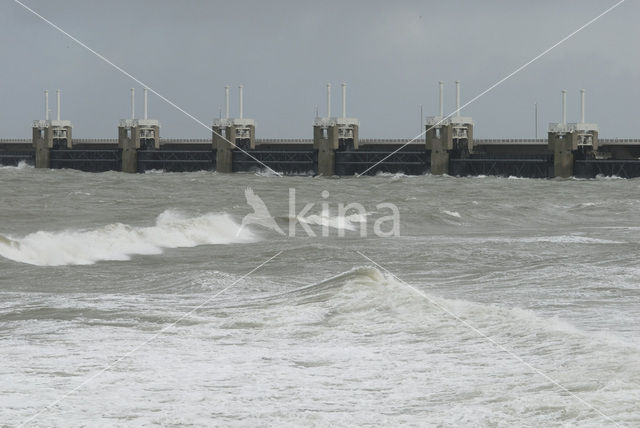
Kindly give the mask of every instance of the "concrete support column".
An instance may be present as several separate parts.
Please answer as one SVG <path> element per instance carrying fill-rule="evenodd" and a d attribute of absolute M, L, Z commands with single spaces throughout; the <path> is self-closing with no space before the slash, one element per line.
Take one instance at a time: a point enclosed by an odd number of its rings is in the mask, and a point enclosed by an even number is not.
<path fill-rule="evenodd" d="M 467 146 L 468 152 L 469 154 L 473 154 L 474 145 L 473 142 L 473 125 L 471 124 L 467 124 Z"/>
<path fill-rule="evenodd" d="M 548 137 L 549 150 L 553 152 L 554 164 L 554 177 L 567 178 L 573 176 L 574 157 L 574 153 L 577 149 L 577 135 L 572 132 L 561 133 L 549 132 Z"/>
<path fill-rule="evenodd" d="M 432 127 L 428 125 L 426 127 L 425 140 L 426 150 L 431 152 L 433 143 L 434 140 L 439 138 L 437 134 L 437 131 L 435 127 Z"/>
<path fill-rule="evenodd" d="M 256 145 L 255 131 L 255 127 L 254 125 L 250 125 L 248 126 L 250 133 L 250 146 L 249 144 L 250 149 L 255 149 Z"/>
<path fill-rule="evenodd" d="M 154 148 L 157 150 L 161 149 L 160 148 L 160 141 L 159 126 L 153 126 L 154 134 Z"/>
<path fill-rule="evenodd" d="M 35 151 L 35 168 L 50 168 L 50 151 L 53 146 L 53 134 L 51 128 L 48 127 L 43 129 L 35 127 L 32 130 L 32 141 Z"/>
<path fill-rule="evenodd" d="M 225 133 L 224 138 L 221 137 L 223 129 L 219 128 L 218 135 L 214 132 L 213 136 L 214 146 L 216 149 L 216 171 L 220 173 L 232 173 L 232 159 L 234 147 L 227 141 L 235 142 L 236 136 L 235 128 L 232 126 L 224 127 Z"/>
<path fill-rule="evenodd" d="M 352 126 L 353 136 L 353 145 L 356 150 L 359 148 L 359 127 L 358 125 L 354 125 Z"/>
<path fill-rule="evenodd" d="M 431 175 L 438 175 L 449 174 L 449 165 L 450 153 L 453 149 L 453 129 L 451 125 L 440 126 L 440 136 L 438 139 L 435 135 L 435 128 L 427 132 L 428 139 L 427 144 L 427 150 L 431 149 Z"/>
<path fill-rule="evenodd" d="M 331 126 L 324 128 L 321 126 L 314 126 L 314 148 L 318 150 L 318 162 L 317 173 L 324 176 L 331 176 L 335 175 L 335 152 L 338 148 L 339 141 L 338 128 L 337 126 Z M 324 134 L 324 129 L 326 129 L 326 137 Z"/>
<path fill-rule="evenodd" d="M 128 127 L 118 127 L 118 143 L 119 147 L 122 151 L 122 172 L 131 173 L 135 173 L 138 171 L 137 164 L 137 151 L 139 147 L 139 129 L 136 127 L 126 128 Z"/>
<path fill-rule="evenodd" d="M 444 148 L 441 140 L 435 140 L 432 147 L 431 154 L 431 175 L 443 175 L 449 173 L 449 166 L 450 152 Z"/>
<path fill-rule="evenodd" d="M 321 143 L 321 141 L 324 137 L 325 139 L 323 129 L 321 126 L 314 126 L 313 129 L 313 149 L 319 150 Z"/>
<path fill-rule="evenodd" d="M 66 147 L 71 150 L 73 146 L 72 141 L 72 127 L 68 126 L 65 127 L 65 128 L 67 139 L 66 143 L 67 143 Z"/>

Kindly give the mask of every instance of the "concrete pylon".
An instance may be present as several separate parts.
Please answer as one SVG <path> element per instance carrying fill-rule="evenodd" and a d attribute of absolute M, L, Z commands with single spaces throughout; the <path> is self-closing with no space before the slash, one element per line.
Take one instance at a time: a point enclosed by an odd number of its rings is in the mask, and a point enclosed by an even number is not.
<path fill-rule="evenodd" d="M 431 142 L 431 175 L 440 175 L 449 174 L 449 167 L 450 155 L 453 148 L 452 128 L 451 125 L 445 125 L 440 127 L 440 133 L 439 138 L 434 138 Z"/>
<path fill-rule="evenodd" d="M 43 168 L 47 169 L 50 168 L 50 151 L 53 147 L 53 133 L 50 127 L 41 128 L 33 126 L 32 131 L 32 141 L 35 151 L 35 168 Z"/>
<path fill-rule="evenodd" d="M 136 173 L 138 169 L 137 166 L 137 152 L 139 148 L 139 135 L 138 128 L 134 126 L 132 127 L 118 126 L 118 147 L 122 150 L 121 154 L 122 158 L 121 167 L 121 171 L 128 173 Z"/>
<path fill-rule="evenodd" d="M 233 152 L 235 148 L 229 141 L 235 142 L 236 138 L 236 129 L 232 126 L 228 126 L 223 128 L 214 126 L 212 135 L 213 145 L 216 151 L 216 172 L 223 173 L 229 173 L 233 172 Z"/>
<path fill-rule="evenodd" d="M 338 126 L 333 125 L 328 127 L 314 126 L 314 140 L 313 147 L 318 150 L 318 163 L 317 174 L 325 176 L 331 176 L 335 175 L 335 153 L 339 146 L 339 131 Z"/>
<path fill-rule="evenodd" d="M 548 146 L 550 151 L 553 152 L 554 166 L 554 177 L 565 178 L 571 177 L 574 172 L 574 154 L 578 148 L 578 135 L 574 132 L 548 132 Z"/>

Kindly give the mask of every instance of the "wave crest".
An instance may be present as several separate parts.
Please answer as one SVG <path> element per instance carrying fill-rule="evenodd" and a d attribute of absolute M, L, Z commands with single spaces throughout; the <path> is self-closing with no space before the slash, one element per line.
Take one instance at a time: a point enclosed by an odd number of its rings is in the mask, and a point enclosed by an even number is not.
<path fill-rule="evenodd" d="M 87 265 L 102 261 L 129 261 L 132 255 L 146 255 L 159 254 L 168 248 L 193 247 L 201 245 L 230 244 L 252 242 L 256 240 L 253 234 L 247 229 L 240 230 L 240 226 L 226 213 L 211 213 L 195 217 L 190 217 L 172 210 L 167 210 L 159 215 L 154 226 L 144 227 L 135 227 L 120 223 L 116 223 L 90 230 L 70 230 L 58 232 L 38 231 L 19 238 L 0 236 L 0 256 L 15 261 L 40 266 Z"/>

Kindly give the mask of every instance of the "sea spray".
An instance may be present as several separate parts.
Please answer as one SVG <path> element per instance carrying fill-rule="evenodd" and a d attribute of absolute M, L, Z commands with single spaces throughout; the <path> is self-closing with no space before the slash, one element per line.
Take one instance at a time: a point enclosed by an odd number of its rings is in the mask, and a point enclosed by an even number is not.
<path fill-rule="evenodd" d="M 211 213 L 200 216 L 191 217 L 173 210 L 166 210 L 158 216 L 154 226 L 144 227 L 135 227 L 120 223 L 116 223 L 89 230 L 68 230 L 56 232 L 40 231 L 32 233 L 20 238 L 6 237 L 0 240 L 0 256 L 18 262 L 41 266 L 84 265 L 93 264 L 100 261 L 129 261 L 133 255 L 146 255 L 161 254 L 165 248 L 193 247 L 203 245 L 246 243 L 256 241 L 254 236 L 247 228 L 239 232 L 240 226 L 227 214 Z"/>

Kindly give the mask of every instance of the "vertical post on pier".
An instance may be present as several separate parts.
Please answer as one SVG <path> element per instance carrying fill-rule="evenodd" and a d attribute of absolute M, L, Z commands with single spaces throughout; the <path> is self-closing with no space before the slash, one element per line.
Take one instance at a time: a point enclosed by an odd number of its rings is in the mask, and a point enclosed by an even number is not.
<path fill-rule="evenodd" d="M 346 83 L 343 82 L 342 85 L 342 118 L 345 119 L 346 117 Z"/>
<path fill-rule="evenodd" d="M 225 118 L 228 119 L 229 119 L 230 111 L 229 104 L 230 106 L 229 97 L 230 86 L 225 86 L 225 91 L 226 109 Z"/>
<path fill-rule="evenodd" d="M 329 83 L 327 83 L 327 118 L 330 118 L 331 116 L 331 84 Z"/>
<path fill-rule="evenodd" d="M 458 117 L 458 119 L 461 115 L 460 108 L 460 81 L 457 80 L 455 83 L 456 87 L 456 117 Z"/>
<path fill-rule="evenodd" d="M 135 118 L 135 89 L 133 88 L 131 88 L 131 119 L 134 120 Z"/>
<path fill-rule="evenodd" d="M 567 124 L 566 113 L 566 96 L 567 92 L 566 90 L 562 90 L 562 125 L 566 125 Z"/>
<path fill-rule="evenodd" d="M 238 87 L 239 91 L 239 119 L 243 119 L 243 85 L 241 85 Z"/>
<path fill-rule="evenodd" d="M 580 90 L 581 94 L 581 118 L 580 123 L 585 123 L 585 90 L 583 89 Z"/>
<path fill-rule="evenodd" d="M 145 86 L 144 91 L 144 120 L 147 120 L 148 118 L 148 90 Z"/>
<path fill-rule="evenodd" d="M 442 119 L 444 115 L 443 101 L 444 83 L 443 81 L 439 81 L 439 115 L 440 119 Z"/>
<path fill-rule="evenodd" d="M 535 129 L 534 136 L 535 134 L 535 139 L 538 139 L 538 104 L 536 103 L 534 103 L 534 117 L 535 115 L 534 123 Z"/>
<path fill-rule="evenodd" d="M 57 97 L 57 120 L 60 121 L 61 119 L 61 93 L 60 89 L 57 89 L 56 93 Z"/>

